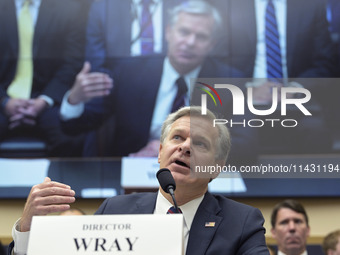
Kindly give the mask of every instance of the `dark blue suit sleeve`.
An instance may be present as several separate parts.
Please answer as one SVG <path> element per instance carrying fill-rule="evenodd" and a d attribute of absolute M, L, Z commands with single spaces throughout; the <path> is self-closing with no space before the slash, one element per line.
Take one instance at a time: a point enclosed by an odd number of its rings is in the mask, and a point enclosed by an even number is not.
<path fill-rule="evenodd" d="M 66 121 L 61 120 L 61 128 L 66 134 L 73 135 L 94 130 L 98 128 L 103 124 L 106 119 L 112 115 L 114 110 L 113 101 L 112 95 L 102 98 L 96 98 L 85 104 L 85 108 L 83 114 L 78 118 L 71 119 Z M 114 93 L 113 91 L 110 93 Z"/>
<path fill-rule="evenodd" d="M 10 255 L 12 254 L 12 250 L 14 249 L 14 241 L 13 241 L 9 244 L 7 254 Z"/>
<path fill-rule="evenodd" d="M 243 229 L 243 233 L 241 237 L 241 242 L 237 254 L 242 255 L 248 254 L 259 255 L 268 255 L 269 253 L 268 249 L 266 245 L 264 233 L 265 233 L 263 226 L 264 221 L 263 217 L 261 213 L 258 209 L 254 208 L 248 214 L 244 223 Z"/>

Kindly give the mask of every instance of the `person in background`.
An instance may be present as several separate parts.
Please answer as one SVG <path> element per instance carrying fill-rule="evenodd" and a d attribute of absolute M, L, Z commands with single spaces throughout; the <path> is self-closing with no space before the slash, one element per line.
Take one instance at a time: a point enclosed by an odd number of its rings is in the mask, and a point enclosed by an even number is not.
<path fill-rule="evenodd" d="M 74 0 L 5 0 L 0 2 L 0 29 L 2 33 L 0 40 L 0 140 L 10 136 L 26 135 L 31 136 L 40 136 L 47 141 L 49 156 L 73 156 L 76 151 L 80 154 L 83 142 L 81 137 L 74 138 L 67 136 L 61 132 L 58 114 L 63 95 L 71 86 L 84 61 L 85 33 L 85 28 L 88 6 L 86 2 Z"/>
<path fill-rule="evenodd" d="M 326 236 L 323 241 L 322 246 L 323 250 L 325 255 L 340 255 L 340 230 L 336 230 L 326 235 Z"/>
<path fill-rule="evenodd" d="M 110 116 L 114 116 L 116 125 L 112 128 L 113 136 L 112 143 L 110 139 L 110 148 L 105 156 L 133 156 L 156 157 L 158 153 L 160 130 L 162 123 L 168 114 L 180 106 L 192 104 L 201 105 L 201 90 L 189 86 L 190 79 L 203 78 L 217 78 L 243 77 L 241 72 L 207 56 L 214 46 L 221 27 L 221 17 L 215 8 L 206 1 L 187 1 L 173 8 L 170 13 L 169 22 L 166 32 L 166 37 L 168 44 L 167 57 L 129 58 L 120 60 L 115 69 L 115 85 L 111 94 L 96 101 L 92 100 L 84 106 L 84 102 L 100 94 L 109 93 L 109 84 L 104 82 L 100 84 L 92 84 L 88 70 L 82 70 L 70 92 L 65 96 L 60 112 L 63 130 L 69 134 L 75 134 L 97 128 Z M 248 127 L 235 128 L 231 128 L 233 139 L 233 147 L 231 161 L 236 160 L 254 159 L 257 151 L 254 147 L 256 143 L 256 130 Z M 235 117 L 235 121 L 246 116 L 232 116 L 232 102 L 231 95 L 227 93 L 221 93 L 223 107 L 213 106 L 214 112 L 219 112 L 219 116 L 228 119 Z M 129 137 L 125 136 L 128 131 Z"/>
<path fill-rule="evenodd" d="M 264 145 L 268 144 L 267 148 L 263 145 L 264 153 L 328 153 L 332 147 L 332 138 L 330 133 L 327 113 L 329 101 L 336 107 L 336 100 L 333 96 L 333 87 L 338 87 L 337 84 L 328 84 L 327 80 L 315 79 L 334 77 L 336 65 L 336 51 L 330 35 L 326 14 L 326 1 L 320 0 L 253 0 L 247 1 L 231 0 L 225 1 L 211 0 L 218 6 L 224 20 L 225 31 L 228 40 L 225 49 L 228 53 L 225 59 L 226 63 L 242 71 L 251 81 L 245 85 L 253 90 L 253 97 L 256 109 L 269 109 L 272 104 L 273 90 L 278 90 L 278 97 L 280 101 L 280 92 L 282 87 L 303 88 L 308 89 L 311 93 L 311 99 L 306 105 L 313 116 L 305 116 L 293 107 L 287 110 L 286 118 L 297 119 L 299 123 L 296 128 L 290 129 L 278 127 L 267 130 L 259 135 Z M 279 109 L 265 118 L 282 118 Z M 297 93 L 290 93 L 289 98 L 298 98 L 304 95 Z"/>
<path fill-rule="evenodd" d="M 277 241 L 278 250 L 277 255 L 307 255 L 306 244 L 307 246 L 307 239 L 310 233 L 310 228 L 307 214 L 302 204 L 297 201 L 293 200 L 284 200 L 284 201 L 275 205 L 271 215 L 271 223 L 272 227 L 271 231 L 273 238 Z"/>

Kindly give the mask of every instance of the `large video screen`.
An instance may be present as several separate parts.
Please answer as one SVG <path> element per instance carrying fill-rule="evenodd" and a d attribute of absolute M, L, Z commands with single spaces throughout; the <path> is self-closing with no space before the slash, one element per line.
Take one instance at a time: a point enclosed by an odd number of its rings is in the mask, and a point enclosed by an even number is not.
<path fill-rule="evenodd" d="M 4 35 L 0 38 L 2 66 L 0 70 L 0 96 L 2 110 L 0 114 L 0 140 L 4 141 L 15 137 L 32 136 L 43 141 L 45 146 L 42 154 L 38 156 L 37 167 L 45 170 L 36 172 L 34 164 L 29 169 L 20 163 L 22 159 L 33 155 L 20 151 L 9 151 L 0 145 L 0 190 L 0 198 L 25 197 L 34 183 L 49 175 L 56 180 L 74 184 L 80 197 L 105 197 L 124 193 L 121 183 L 121 158 L 154 158 L 156 164 L 162 124 L 168 114 L 183 105 L 207 105 L 230 130 L 232 147 L 226 164 L 239 168 L 251 166 L 293 167 L 305 176 L 281 175 L 259 178 L 252 178 L 239 171 L 241 189 L 216 189 L 215 191 L 231 196 L 339 196 L 340 148 L 340 80 L 339 47 L 340 24 L 338 15 L 329 1 L 317 0 L 275 1 L 268 7 L 265 1 L 233 0 L 157 0 L 151 1 L 129 0 L 83 0 L 37 1 L 29 7 L 31 33 L 27 32 L 22 24 L 24 7 L 10 0 L 5 0 L 7 13 L 0 16 L 0 29 Z M 30 87 L 14 89 L 16 83 L 25 83 L 28 77 Z M 18 158 L 19 164 L 6 162 L 6 158 Z M 223 186 L 232 184 L 221 181 Z M 328 174 L 320 176 L 313 173 Z"/>

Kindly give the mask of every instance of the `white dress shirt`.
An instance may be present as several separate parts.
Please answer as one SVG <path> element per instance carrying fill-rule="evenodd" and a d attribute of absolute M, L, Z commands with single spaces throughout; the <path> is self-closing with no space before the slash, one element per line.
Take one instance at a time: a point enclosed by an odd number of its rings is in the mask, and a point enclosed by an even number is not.
<path fill-rule="evenodd" d="M 30 10 L 31 15 L 33 20 L 33 24 L 36 24 L 38 16 L 40 6 L 41 2 L 41 0 L 31 0 L 31 3 L 29 8 Z M 21 10 L 25 1 L 26 0 L 15 0 L 16 10 L 17 17 L 19 17 L 21 12 Z"/>
<path fill-rule="evenodd" d="M 20 219 L 18 219 L 15 223 L 12 229 L 12 234 L 13 240 L 15 243 L 14 247 L 12 251 L 12 255 L 25 255 L 27 254 L 28 246 L 28 241 L 30 232 L 20 232 L 19 229 L 19 223 Z"/>
<path fill-rule="evenodd" d="M 279 250 L 277 255 L 287 255 L 285 254 Z M 299 255 L 308 255 L 308 254 L 306 250 L 301 254 Z"/>
<path fill-rule="evenodd" d="M 205 196 L 201 196 L 183 205 L 179 206 L 182 212 L 184 220 L 183 232 L 184 240 L 184 251 L 186 251 L 189 235 L 192 223 L 197 210 L 204 197 Z M 160 192 L 158 192 L 154 214 L 167 214 L 168 209 L 173 206 Z"/>

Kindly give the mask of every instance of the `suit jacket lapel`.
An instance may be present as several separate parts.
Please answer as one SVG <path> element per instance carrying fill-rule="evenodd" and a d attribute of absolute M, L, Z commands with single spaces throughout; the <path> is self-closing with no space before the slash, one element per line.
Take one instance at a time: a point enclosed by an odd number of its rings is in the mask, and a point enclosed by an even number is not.
<path fill-rule="evenodd" d="M 3 24 L 1 26 L 3 30 L 2 35 L 3 36 L 7 38 L 6 40 L 10 41 L 10 47 L 13 52 L 15 57 L 18 57 L 18 26 L 16 14 L 16 9 L 15 4 L 13 0 L 2 0 L 4 1 L 0 1 L 0 5 L 1 15 L 0 19 L 2 20 L 1 24 Z"/>
<path fill-rule="evenodd" d="M 157 196 L 157 192 L 153 193 L 150 193 L 144 196 L 139 200 L 137 201 L 136 206 L 136 213 L 143 214 L 152 214 L 154 211 L 156 203 Z"/>
<path fill-rule="evenodd" d="M 230 2 L 229 10 L 233 10 L 229 15 L 231 16 L 230 22 L 236 23 L 235 27 L 237 30 L 241 28 L 246 30 L 247 37 L 246 39 L 250 41 L 248 44 L 251 48 L 251 53 L 255 55 L 256 54 L 257 36 L 257 30 L 255 12 L 255 5 L 254 1 L 244 0 L 234 0 Z M 237 33 L 240 31 L 232 31 L 232 35 L 228 35 L 229 39 L 233 40 L 233 32 Z M 235 41 L 234 47 L 238 47 L 237 46 L 239 42 Z M 242 13 L 242 15 L 239 14 Z M 233 54 L 233 52 L 230 53 Z M 229 25 L 232 26 L 234 25 Z"/>
<path fill-rule="evenodd" d="M 146 63 L 147 67 L 142 69 L 145 70 L 152 70 L 153 74 L 151 76 L 149 72 L 145 72 L 142 74 L 141 81 L 146 84 L 149 84 L 148 89 L 148 93 L 144 93 L 143 98 L 145 110 L 145 114 L 143 118 L 145 119 L 145 123 L 147 123 L 147 127 L 145 124 L 145 134 L 149 133 L 152 120 L 153 112 L 154 108 L 156 104 L 157 96 L 161 81 L 161 79 L 163 72 L 163 66 L 164 58 L 162 57 L 155 56 L 153 61 L 152 59 L 151 62 L 147 61 Z M 153 102 L 154 103 L 149 103 L 149 102 Z"/>
<path fill-rule="evenodd" d="M 102 14 L 106 16 L 106 32 L 108 40 L 107 50 L 110 57 L 117 56 L 130 56 L 130 49 L 131 33 L 132 19 L 134 18 L 134 14 L 131 10 L 131 0 L 115 0 L 117 1 L 110 0 L 106 0 L 107 6 L 104 14 Z M 125 43 L 116 43 L 120 41 L 127 42 Z"/>
<path fill-rule="evenodd" d="M 206 193 L 206 194 L 195 215 L 190 231 L 189 237 L 186 254 L 204 255 L 206 252 L 217 230 L 222 219 L 218 214 L 221 209 L 217 202 L 214 198 L 210 193 Z M 210 223 L 210 226 L 206 226 L 206 225 Z"/>
<path fill-rule="evenodd" d="M 257 38 L 256 32 L 257 34 L 257 29 L 256 22 L 252 22 L 255 21 L 256 21 L 255 14 L 255 6 L 254 1 L 242 1 L 243 5 L 243 10 L 249 10 L 249 11 L 246 16 L 247 17 L 249 21 L 247 26 L 244 26 L 247 28 L 247 32 L 250 42 L 249 46 L 250 45 L 252 45 L 252 52 L 256 53 L 256 48 L 257 42 L 256 38 Z M 250 4 L 250 8 L 248 7 Z"/>
<path fill-rule="evenodd" d="M 40 45 L 41 39 L 46 34 L 47 28 L 48 30 L 50 26 L 50 22 L 53 21 L 53 17 L 54 17 L 61 11 L 58 9 L 56 9 L 56 1 L 52 0 L 42 0 L 40 6 L 37 21 L 35 26 L 33 44 L 33 57 L 36 57 L 36 55 L 38 51 Z"/>
<path fill-rule="evenodd" d="M 287 68 L 293 66 L 295 53 L 293 51 L 295 43 L 296 44 L 299 34 L 297 33 L 299 25 L 299 23 L 298 19 L 301 15 L 298 11 L 302 9 L 301 8 L 295 5 L 299 4 L 299 1 L 291 0 L 287 0 L 286 31 L 286 52 L 287 64 Z M 290 72 L 288 68 L 288 77 Z"/>

